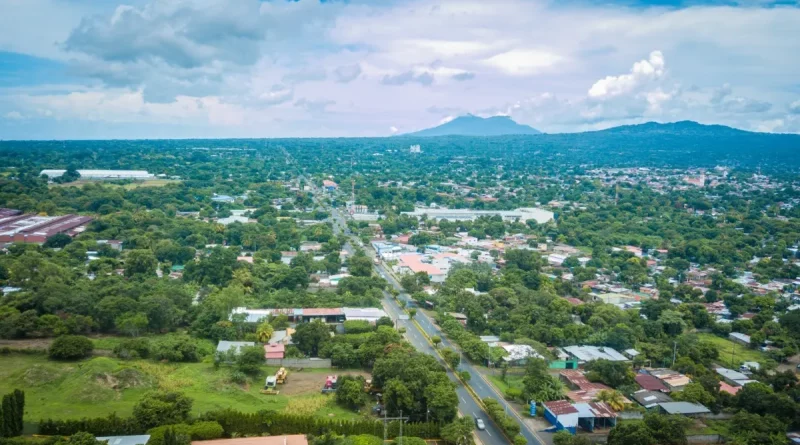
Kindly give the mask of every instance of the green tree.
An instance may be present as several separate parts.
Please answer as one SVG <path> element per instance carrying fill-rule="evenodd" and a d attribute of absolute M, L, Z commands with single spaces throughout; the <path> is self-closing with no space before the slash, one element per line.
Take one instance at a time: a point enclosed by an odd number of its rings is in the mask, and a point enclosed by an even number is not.
<path fill-rule="evenodd" d="M 74 360 L 88 357 L 93 352 L 93 344 L 91 340 L 84 336 L 72 335 L 65 335 L 57 338 L 52 342 L 48 352 L 50 358 L 60 360 Z"/>
<path fill-rule="evenodd" d="M 127 252 L 125 259 L 125 276 L 129 277 L 146 276 L 151 276 L 155 275 L 158 262 L 152 251 L 145 249 L 135 249 Z"/>
<path fill-rule="evenodd" d="M 346 375 L 340 377 L 339 386 L 336 391 L 336 402 L 340 405 L 355 410 L 366 404 L 369 399 L 369 397 L 364 391 L 365 382 L 363 377 L 359 376 L 354 376 Z"/>
<path fill-rule="evenodd" d="M 645 424 L 640 422 L 630 423 L 625 422 L 618 425 L 611 429 L 608 436 L 607 445 L 656 445 L 657 442 Z"/>
<path fill-rule="evenodd" d="M 263 343 L 267 343 L 270 339 L 274 333 L 274 329 L 270 323 L 265 321 L 258 325 L 256 332 L 256 337 L 259 342 Z"/>
<path fill-rule="evenodd" d="M 450 348 L 445 348 L 440 350 L 440 354 L 449 367 L 453 369 L 456 369 L 460 363 L 461 358 L 458 352 Z"/>
<path fill-rule="evenodd" d="M 347 260 L 348 270 L 351 275 L 359 277 L 368 277 L 372 275 L 373 266 L 372 262 L 363 250 L 358 250 Z"/>
<path fill-rule="evenodd" d="M 259 346 L 246 346 L 239 348 L 236 358 L 236 366 L 237 370 L 243 373 L 253 375 L 257 374 L 260 372 L 265 361 L 264 352 L 263 348 Z"/>
<path fill-rule="evenodd" d="M 133 337 L 137 337 L 143 331 L 148 327 L 149 321 L 147 315 L 141 312 L 133 313 L 135 312 L 127 312 L 116 318 L 115 325 L 118 331 L 125 333 Z"/>
<path fill-rule="evenodd" d="M 473 442 L 472 432 L 474 427 L 473 422 L 470 418 L 465 417 L 461 417 L 448 424 L 441 428 L 440 433 L 441 438 L 447 443 L 453 445 L 471 445 Z"/>
<path fill-rule="evenodd" d="M 296 344 L 299 350 L 311 357 L 317 357 L 322 346 L 326 343 L 330 341 L 330 330 L 326 324 L 318 320 L 298 325 L 296 331 L 293 335 L 293 340 Z"/>
<path fill-rule="evenodd" d="M 146 394 L 134 405 L 133 412 L 133 417 L 142 428 L 151 428 L 160 425 L 185 423 L 189 417 L 193 403 L 192 399 L 181 393 L 169 391 L 170 392 L 151 392 Z"/>

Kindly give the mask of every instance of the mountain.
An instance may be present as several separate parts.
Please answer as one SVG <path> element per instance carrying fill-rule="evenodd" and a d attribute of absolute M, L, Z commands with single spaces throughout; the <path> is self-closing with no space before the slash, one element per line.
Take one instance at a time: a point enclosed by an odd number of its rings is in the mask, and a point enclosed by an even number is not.
<path fill-rule="evenodd" d="M 469 114 L 467 115 L 458 117 L 444 124 L 431 128 L 412 133 L 405 134 L 405 136 L 426 137 L 454 135 L 467 136 L 492 136 L 515 135 L 528 135 L 541 134 L 541 132 L 527 125 L 522 125 L 517 123 L 507 116 L 496 116 L 487 118 L 483 118 Z"/>
<path fill-rule="evenodd" d="M 708 125 L 689 120 L 669 123 L 648 122 L 643 124 L 625 125 L 587 133 L 601 133 L 636 136 L 645 135 L 699 136 L 737 136 L 752 135 L 755 133 L 722 125 Z"/>

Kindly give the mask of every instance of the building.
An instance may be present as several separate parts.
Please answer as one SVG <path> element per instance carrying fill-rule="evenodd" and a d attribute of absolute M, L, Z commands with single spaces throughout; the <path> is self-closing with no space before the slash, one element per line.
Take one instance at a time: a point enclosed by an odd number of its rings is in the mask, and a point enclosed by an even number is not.
<path fill-rule="evenodd" d="M 411 212 L 401 212 L 403 214 L 415 217 L 420 217 L 426 214 L 429 219 L 439 220 L 446 219 L 450 221 L 455 221 L 474 220 L 482 216 L 500 216 L 506 221 L 515 221 L 524 222 L 530 220 L 535 220 L 538 224 L 543 224 L 554 220 L 554 213 L 543 209 L 535 208 L 521 208 L 514 210 L 482 210 L 462 209 L 430 208 L 420 207 Z"/>
<path fill-rule="evenodd" d="M 670 391 L 681 391 L 687 385 L 693 381 L 690 378 L 678 372 L 668 369 L 649 369 L 648 372 L 650 375 L 655 377 L 665 384 Z"/>
<path fill-rule="evenodd" d="M 80 175 L 81 179 L 104 180 L 126 179 L 139 180 L 155 179 L 155 175 L 149 173 L 143 170 L 76 170 Z M 46 169 L 41 171 L 40 176 L 44 175 L 51 179 L 63 176 L 66 171 L 65 169 Z"/>
<path fill-rule="evenodd" d="M 638 385 L 643 389 L 649 391 L 655 391 L 659 392 L 666 393 L 670 392 L 670 390 L 664 382 L 656 377 L 648 374 L 639 373 L 635 376 L 635 380 Z"/>
<path fill-rule="evenodd" d="M 285 345 L 281 343 L 276 343 L 274 344 L 268 344 L 264 345 L 265 355 L 265 359 L 283 359 L 285 355 Z"/>
<path fill-rule="evenodd" d="M 748 335 L 743 333 L 735 332 L 731 332 L 729 335 L 729 339 L 732 341 L 736 342 L 743 345 L 749 346 L 751 342 L 751 337 Z"/>
<path fill-rule="evenodd" d="M 502 348 L 506 351 L 507 355 L 502 359 L 510 366 L 525 366 L 530 358 L 544 358 L 529 345 L 517 344 L 502 345 Z"/>
<path fill-rule="evenodd" d="M 660 409 L 666 414 L 674 414 L 683 415 L 689 417 L 696 417 L 705 415 L 710 413 L 710 410 L 701 404 L 686 402 L 665 402 L 659 404 Z"/>
<path fill-rule="evenodd" d="M 629 361 L 626 357 L 614 349 L 609 347 L 587 346 L 579 346 L 569 346 L 561 348 L 570 355 L 570 360 L 575 360 L 582 364 L 593 360 L 602 359 L 613 361 Z"/>
<path fill-rule="evenodd" d="M 96 440 L 103 442 L 104 441 L 108 443 L 108 445 L 146 445 L 150 438 L 150 435 L 128 435 L 126 436 L 108 436 L 96 437 Z"/>
<path fill-rule="evenodd" d="M 373 324 L 375 324 L 380 318 L 389 317 L 383 309 L 375 308 L 342 308 L 346 321 L 356 320 L 367 321 Z"/>
<path fill-rule="evenodd" d="M 412 153 L 421 153 L 421 146 L 418 144 L 414 145 L 411 145 L 409 148 L 409 152 Z"/>
<path fill-rule="evenodd" d="M 616 425 L 617 414 L 606 404 L 602 402 L 579 403 L 573 404 L 567 401 L 561 400 L 541 403 L 545 409 L 544 417 L 555 426 L 556 431 L 565 430 L 576 435 L 578 426 L 585 430 L 592 432 L 598 427 L 612 427 Z"/>
<path fill-rule="evenodd" d="M 556 431 L 565 430 L 573 434 L 577 434 L 578 416 L 578 411 L 569 401 L 561 400 L 556 401 L 544 402 L 542 404 L 545 410 L 544 416 L 551 424 L 555 426 Z"/>
<path fill-rule="evenodd" d="M 192 441 L 191 445 L 308 445 L 308 441 L 305 435 L 277 435 L 275 436 L 261 436 L 211 440 L 199 441 Z"/>
<path fill-rule="evenodd" d="M 396 268 L 399 273 L 410 273 L 414 274 L 419 273 L 425 273 L 433 283 L 441 283 L 445 281 L 446 277 L 446 273 L 432 264 L 423 261 L 424 256 L 417 254 L 406 254 L 398 256 L 399 262 Z"/>
<path fill-rule="evenodd" d="M 233 349 L 238 354 L 239 350 L 244 347 L 251 347 L 257 345 L 253 342 L 230 341 L 220 340 L 215 351 L 225 353 Z"/>
<path fill-rule="evenodd" d="M 717 367 L 715 370 L 723 379 L 727 383 L 735 387 L 740 387 L 745 385 L 749 383 L 755 382 L 755 380 L 751 380 L 748 376 L 738 371 L 733 370 L 721 367 Z"/>
<path fill-rule="evenodd" d="M 292 344 L 292 335 L 296 330 L 288 327 L 287 329 L 274 331 L 271 337 L 268 342 L 270 344 L 282 344 L 287 345 Z"/>
<path fill-rule="evenodd" d="M 323 187 L 326 192 L 333 192 L 338 189 L 338 185 L 334 182 L 326 179 L 327 180 L 323 180 Z"/>
<path fill-rule="evenodd" d="M 640 390 L 632 394 L 632 398 L 645 408 L 648 409 L 659 408 L 659 404 L 673 402 L 673 399 L 668 395 L 662 392 L 658 391 Z"/>
<path fill-rule="evenodd" d="M 6 243 L 17 242 L 42 244 L 49 238 L 57 234 L 62 233 L 72 237 L 86 230 L 86 225 L 94 219 L 93 217 L 76 215 L 48 216 L 41 216 L 34 214 L 17 214 L 12 216 L 0 217 L 0 243 Z"/>

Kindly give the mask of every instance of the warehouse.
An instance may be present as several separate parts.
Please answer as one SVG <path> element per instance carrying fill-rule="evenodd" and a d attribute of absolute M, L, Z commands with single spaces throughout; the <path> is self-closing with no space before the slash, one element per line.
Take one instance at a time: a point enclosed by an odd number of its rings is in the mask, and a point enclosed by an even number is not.
<path fill-rule="evenodd" d="M 154 175 L 142 170 L 76 170 L 80 175 L 81 179 L 107 180 L 110 179 L 135 179 L 139 180 L 154 179 Z M 44 175 L 51 179 L 60 177 L 67 171 L 63 169 L 46 169 L 41 171 L 40 175 Z"/>
<path fill-rule="evenodd" d="M 6 217 L 0 216 L 0 242 L 5 243 L 17 242 L 32 243 L 43 243 L 49 238 L 59 233 L 75 236 L 85 230 L 86 226 L 94 218 L 87 216 L 72 215 L 54 216 L 41 216 L 34 214 L 20 214 Z"/>

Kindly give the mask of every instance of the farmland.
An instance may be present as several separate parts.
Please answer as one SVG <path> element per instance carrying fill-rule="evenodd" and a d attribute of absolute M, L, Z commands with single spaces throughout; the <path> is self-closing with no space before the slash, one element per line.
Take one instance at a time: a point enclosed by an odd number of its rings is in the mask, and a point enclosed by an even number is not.
<path fill-rule="evenodd" d="M 193 413 L 197 414 L 216 409 L 229 408 L 245 412 L 264 410 L 289 410 L 294 413 L 309 414 L 346 419 L 358 417 L 356 413 L 338 407 L 331 396 L 320 395 L 319 391 L 329 370 L 308 370 L 290 373 L 287 384 L 280 386 L 280 395 L 268 396 L 260 394 L 263 377 L 276 370 L 265 367 L 261 377 L 249 379 L 247 383 L 240 385 L 229 381 L 230 370 L 225 368 L 215 369 L 212 363 L 192 363 L 170 364 L 143 360 L 125 361 L 107 357 L 97 357 L 78 362 L 54 362 L 39 354 L 10 354 L 2 357 L 3 365 L 0 369 L 0 393 L 6 393 L 18 387 L 26 392 L 26 421 L 35 422 L 42 418 L 56 418 L 61 419 L 104 416 L 114 412 L 122 416 L 130 415 L 134 405 L 145 392 L 155 389 L 181 391 L 194 400 Z"/>

